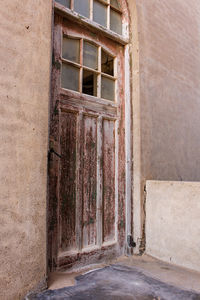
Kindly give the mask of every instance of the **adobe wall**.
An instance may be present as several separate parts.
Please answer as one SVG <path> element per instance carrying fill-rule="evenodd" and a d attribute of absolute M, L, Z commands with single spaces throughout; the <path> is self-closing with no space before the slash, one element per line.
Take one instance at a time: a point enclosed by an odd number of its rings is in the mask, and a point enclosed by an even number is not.
<path fill-rule="evenodd" d="M 46 277 L 46 212 L 47 160 L 48 124 L 49 88 L 50 74 L 51 30 L 51 0 L 7 0 L 1 2 L 0 17 L 0 96 L 1 100 L 0 113 L 0 163 L 1 167 L 0 178 L 0 213 L 0 299 L 13 300 L 21 299 L 29 291 L 40 285 L 44 285 Z"/>
<path fill-rule="evenodd" d="M 200 176 L 200 100 L 200 28 L 200 2 L 197 0 L 156 0 L 152 1 L 146 0 L 141 1 L 137 0 L 138 24 L 140 66 L 140 90 L 141 134 L 141 149 L 142 175 L 143 179 L 189 181 L 200 181 Z"/>
<path fill-rule="evenodd" d="M 200 246 L 200 242 L 199 238 L 200 234 L 200 182 L 147 181 L 146 214 L 146 253 L 164 261 L 192 269 L 196 271 L 200 272 L 200 254 L 199 250 Z"/>
<path fill-rule="evenodd" d="M 131 20 L 130 28 L 132 35 L 131 41 L 132 45 L 132 95 L 133 117 L 133 206 L 134 238 L 138 245 L 136 252 L 145 248 L 145 232 L 144 228 L 145 210 L 144 200 L 146 180 L 200 181 L 200 100 L 200 29 L 200 2 L 196 0 L 127 0 L 129 5 Z"/>

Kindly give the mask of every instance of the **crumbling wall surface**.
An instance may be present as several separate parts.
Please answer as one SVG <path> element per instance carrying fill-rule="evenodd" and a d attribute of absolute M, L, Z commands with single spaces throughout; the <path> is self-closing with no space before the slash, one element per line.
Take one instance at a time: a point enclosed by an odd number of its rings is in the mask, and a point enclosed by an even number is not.
<path fill-rule="evenodd" d="M 200 181 L 200 175 L 200 101 L 200 1 L 196 0 L 136 0 L 138 17 L 139 50 L 140 72 L 140 100 L 141 122 L 141 149 L 142 175 L 145 183 L 145 179 L 161 180 Z"/>
<path fill-rule="evenodd" d="M 51 29 L 51 17 L 52 5 L 50 0 L 7 0 L 1 2 L 0 17 L 0 97 L 1 101 L 0 110 L 0 163 L 1 167 L 0 178 L 0 285 L 0 299 L 12 300 L 22 299 L 26 293 L 37 286 L 45 284 L 46 268 L 46 197 L 48 122 L 49 89 L 50 75 Z"/>
<path fill-rule="evenodd" d="M 200 272 L 200 222 L 200 183 L 198 182 L 147 181 L 146 214 L 146 253 L 164 261 L 195 270 Z"/>

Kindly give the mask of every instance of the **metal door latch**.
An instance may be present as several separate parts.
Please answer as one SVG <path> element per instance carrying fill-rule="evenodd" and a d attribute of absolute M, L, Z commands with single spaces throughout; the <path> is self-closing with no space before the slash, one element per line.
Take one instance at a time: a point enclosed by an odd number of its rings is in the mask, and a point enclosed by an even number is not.
<path fill-rule="evenodd" d="M 128 235 L 127 238 L 127 240 L 128 246 L 133 248 L 136 247 L 136 244 L 133 239 L 132 235 Z"/>

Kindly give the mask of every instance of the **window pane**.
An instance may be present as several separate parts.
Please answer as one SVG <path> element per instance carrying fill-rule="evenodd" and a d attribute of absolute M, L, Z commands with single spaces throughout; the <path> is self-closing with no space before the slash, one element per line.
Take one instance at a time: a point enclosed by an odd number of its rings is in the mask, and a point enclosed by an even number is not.
<path fill-rule="evenodd" d="M 70 8 L 70 0 L 57 0 L 55 1 L 63 5 L 68 8 Z"/>
<path fill-rule="evenodd" d="M 110 3 L 112 6 L 118 9 L 120 9 L 120 5 L 118 1 L 119 0 L 111 0 Z"/>
<path fill-rule="evenodd" d="M 108 74 L 112 76 L 114 76 L 114 61 L 113 57 L 108 54 L 104 51 L 102 49 L 101 64 L 101 72 Z"/>
<path fill-rule="evenodd" d="M 78 13 L 88 18 L 89 18 L 89 0 L 74 0 L 74 10 Z"/>
<path fill-rule="evenodd" d="M 62 67 L 62 87 L 68 89 L 72 90 L 79 91 L 79 69 L 76 67 L 72 66 L 68 64 L 64 64 L 63 62 Z"/>
<path fill-rule="evenodd" d="M 119 34 L 122 34 L 122 23 L 121 14 L 111 9 L 110 14 L 110 29 L 115 32 Z"/>
<path fill-rule="evenodd" d="M 115 81 L 113 80 L 102 76 L 101 83 L 101 97 L 105 99 L 112 100 L 114 101 L 115 97 Z"/>
<path fill-rule="evenodd" d="M 86 66 L 96 70 L 98 69 L 98 51 L 97 47 L 92 44 L 88 42 L 84 42 L 83 55 L 83 62 L 84 66 Z"/>
<path fill-rule="evenodd" d="M 80 41 L 76 39 L 73 39 L 64 37 L 63 39 L 62 56 L 64 58 L 72 61 L 75 62 L 79 63 L 80 61 Z"/>
<path fill-rule="evenodd" d="M 85 94 L 96 96 L 97 96 L 97 75 L 91 71 L 83 70 L 83 81 L 82 92 Z"/>
<path fill-rule="evenodd" d="M 93 20 L 98 23 L 105 27 L 107 26 L 107 7 L 101 3 L 95 0 L 94 0 L 93 7 Z"/>

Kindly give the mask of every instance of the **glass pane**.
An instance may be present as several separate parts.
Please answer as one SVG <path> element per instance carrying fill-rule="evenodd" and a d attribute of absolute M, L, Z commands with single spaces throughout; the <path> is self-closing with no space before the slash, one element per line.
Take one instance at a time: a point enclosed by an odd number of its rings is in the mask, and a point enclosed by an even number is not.
<path fill-rule="evenodd" d="M 70 8 L 70 0 L 57 0 L 55 1 L 63 5 L 68 8 Z"/>
<path fill-rule="evenodd" d="M 79 91 L 79 69 L 76 67 L 72 66 L 68 64 L 64 64 L 63 62 L 62 67 L 62 87 L 68 89 L 72 90 Z"/>
<path fill-rule="evenodd" d="M 114 101 L 115 97 L 115 81 L 113 80 L 102 76 L 101 83 L 102 83 L 101 86 L 101 97 L 105 99 L 112 100 Z"/>
<path fill-rule="evenodd" d="M 108 74 L 112 76 L 114 76 L 114 61 L 113 57 L 108 54 L 104 51 L 102 49 L 101 64 L 101 72 Z"/>
<path fill-rule="evenodd" d="M 85 94 L 96 96 L 97 96 L 97 75 L 91 71 L 83 70 L 83 81 L 82 92 Z"/>
<path fill-rule="evenodd" d="M 71 61 L 79 63 L 80 61 L 80 41 L 76 39 L 73 39 L 64 37 L 63 40 L 62 53 L 62 57 Z"/>
<path fill-rule="evenodd" d="M 121 14 L 111 9 L 110 14 L 110 29 L 115 32 L 121 35 L 122 33 L 122 23 Z"/>
<path fill-rule="evenodd" d="M 93 20 L 99 24 L 100 24 L 105 27 L 107 26 L 107 7 L 101 3 L 95 0 L 94 0 L 93 7 Z"/>
<path fill-rule="evenodd" d="M 83 53 L 83 62 L 84 66 L 86 66 L 96 70 L 98 69 L 98 51 L 97 47 L 92 44 L 88 42 L 84 42 Z"/>
<path fill-rule="evenodd" d="M 74 0 L 74 10 L 78 13 L 88 18 L 89 18 L 89 0 Z"/>
<path fill-rule="evenodd" d="M 112 6 L 118 9 L 120 9 L 120 5 L 118 1 L 119 0 L 111 0 L 110 3 Z"/>

